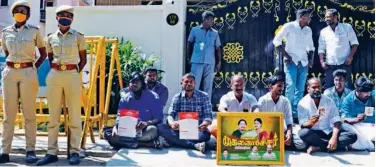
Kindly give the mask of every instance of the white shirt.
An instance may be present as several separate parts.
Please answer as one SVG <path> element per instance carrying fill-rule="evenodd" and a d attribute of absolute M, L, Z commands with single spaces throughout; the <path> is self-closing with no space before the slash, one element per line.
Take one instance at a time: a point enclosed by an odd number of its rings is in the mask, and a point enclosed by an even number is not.
<path fill-rule="evenodd" d="M 312 31 L 310 27 L 306 26 L 302 28 L 300 26 L 298 21 L 294 21 L 284 24 L 279 32 L 278 32 L 273 41 L 274 46 L 278 46 L 282 45 L 282 39 L 286 37 L 286 45 L 285 49 L 286 51 L 292 59 L 293 63 L 294 62 L 297 66 L 299 62 L 300 61 L 304 67 L 308 64 L 308 54 L 306 54 L 310 51 L 314 51 L 315 49 L 313 42 L 312 35 Z"/>
<path fill-rule="evenodd" d="M 233 91 L 231 91 L 221 97 L 220 102 L 218 109 L 220 111 L 224 111 L 226 107 L 227 109 L 227 111 L 230 112 L 242 112 L 245 110 L 243 109 L 248 109 L 249 112 L 252 112 L 252 109 L 256 107 L 257 107 L 257 100 L 254 96 L 243 91 L 243 95 L 242 100 L 239 104 L 239 101 L 237 100 Z"/>
<path fill-rule="evenodd" d="M 293 120 L 291 106 L 290 101 L 285 97 L 281 95 L 278 100 L 275 104 L 271 96 L 271 94 L 270 92 L 259 98 L 258 104 L 260 112 L 282 112 L 284 117 L 284 127 L 285 131 L 287 129 L 287 125 L 289 125 L 293 124 Z"/>
<path fill-rule="evenodd" d="M 318 121 L 311 129 L 314 130 L 321 130 L 328 134 L 332 131 L 332 128 L 335 122 L 341 121 L 338 110 L 333 100 L 326 96 L 327 95 L 322 94 L 321 97 L 319 104 L 319 107 L 317 108 L 313 100 L 308 93 L 307 95 L 302 98 L 297 107 L 299 123 L 301 125 L 309 121 L 313 115 L 319 115 L 319 109 L 324 109 L 324 113 L 320 117 Z"/>
<path fill-rule="evenodd" d="M 276 157 L 275 153 L 271 152 L 270 155 L 267 151 L 264 155 L 263 153 L 262 159 L 263 159 L 269 160 L 276 159 Z"/>
<path fill-rule="evenodd" d="M 348 57 L 351 51 L 351 45 L 359 45 L 356 35 L 351 25 L 347 23 L 337 23 L 339 24 L 335 27 L 335 33 L 330 26 L 328 26 L 321 30 L 319 39 L 319 43 L 318 54 L 322 53 L 327 55 L 326 56 L 326 63 L 330 65 L 340 65 L 344 64 L 344 63 Z"/>

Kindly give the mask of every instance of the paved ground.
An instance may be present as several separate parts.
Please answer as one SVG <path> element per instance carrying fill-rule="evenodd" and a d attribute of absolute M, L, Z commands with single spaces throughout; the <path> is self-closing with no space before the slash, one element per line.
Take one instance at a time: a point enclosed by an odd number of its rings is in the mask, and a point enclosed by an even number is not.
<path fill-rule="evenodd" d="M 89 157 L 82 158 L 81 161 L 80 166 L 104 166 L 106 163 L 110 158 L 97 157 L 87 156 Z M 11 160 L 12 162 L 4 164 L 0 164 L 0 166 L 35 166 L 35 164 L 26 164 L 24 161 L 24 154 L 11 154 Z M 69 163 L 65 155 L 59 155 L 59 161 L 51 164 L 48 166 L 69 166 Z M 45 155 L 38 155 L 38 158 L 41 158 Z"/>
<path fill-rule="evenodd" d="M 117 152 L 111 148 L 105 140 L 100 140 L 99 137 L 96 137 L 96 143 L 91 142 L 90 138 L 87 138 L 86 150 L 81 150 L 81 162 L 80 166 L 105 166 L 106 162 Z M 10 159 L 12 162 L 4 164 L 0 164 L 0 166 L 33 166 L 36 164 L 25 164 L 24 160 L 25 152 L 25 136 L 15 136 L 13 141 L 12 152 L 10 156 Z M 59 147 L 59 161 L 55 163 L 51 164 L 51 166 L 69 166 L 66 154 L 67 154 L 67 137 L 59 137 L 58 141 Z M 46 136 L 38 136 L 36 143 L 36 151 L 38 158 L 42 158 L 45 156 L 47 148 L 47 142 L 48 140 Z"/>
<path fill-rule="evenodd" d="M 156 149 L 122 149 L 112 157 L 110 161 L 107 162 L 106 166 L 129 166 L 154 167 L 158 166 L 165 167 L 187 166 L 191 167 L 196 166 L 202 166 L 209 167 L 216 166 L 215 152 L 208 153 L 204 155 L 196 151 L 179 149 L 173 148 L 175 149 L 154 150 Z M 375 152 L 370 153 L 365 151 L 359 152 L 341 152 L 332 154 L 324 153 L 315 153 L 312 155 L 300 152 L 296 152 L 286 151 L 285 166 L 301 166 L 305 167 L 310 166 L 336 166 L 340 167 L 345 166 L 367 166 L 371 167 L 375 166 Z"/>

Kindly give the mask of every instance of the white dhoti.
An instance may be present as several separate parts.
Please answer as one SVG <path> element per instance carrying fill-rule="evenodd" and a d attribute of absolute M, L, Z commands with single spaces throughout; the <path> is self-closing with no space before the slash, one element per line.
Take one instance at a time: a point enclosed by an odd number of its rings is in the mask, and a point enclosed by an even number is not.
<path fill-rule="evenodd" d="M 356 150 L 374 150 L 375 148 L 375 147 L 372 141 L 376 140 L 375 139 L 375 124 L 369 123 L 357 123 L 353 125 L 352 126 L 348 124 L 343 124 L 343 128 L 346 130 L 354 132 L 357 134 L 357 140 L 351 147 Z"/>

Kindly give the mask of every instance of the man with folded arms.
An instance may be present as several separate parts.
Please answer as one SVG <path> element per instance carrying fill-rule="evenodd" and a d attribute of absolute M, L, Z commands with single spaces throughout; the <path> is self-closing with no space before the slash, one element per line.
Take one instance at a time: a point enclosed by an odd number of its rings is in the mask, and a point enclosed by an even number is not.
<path fill-rule="evenodd" d="M 207 127 L 212 123 L 212 106 L 208 94 L 204 92 L 199 90 L 195 90 L 195 75 L 188 73 L 183 76 L 181 84 L 183 91 L 175 95 L 172 100 L 171 105 L 168 112 L 167 120 L 167 124 L 158 124 L 158 131 L 159 135 L 163 137 L 167 141 L 168 145 L 173 145 L 185 148 L 195 149 L 204 153 L 206 144 L 204 143 L 210 140 L 210 133 Z M 182 112 L 189 112 L 198 113 L 199 118 L 198 119 L 198 140 L 192 140 L 180 139 L 179 135 L 180 125 L 178 121 L 178 115 Z"/>
<path fill-rule="evenodd" d="M 374 152 L 375 147 L 374 143 L 375 139 L 375 132 L 374 128 L 375 124 L 375 109 L 374 111 L 375 103 L 375 98 L 374 85 L 372 81 L 365 77 L 361 76 L 356 80 L 355 85 L 355 90 L 353 91 L 344 99 L 341 107 L 342 115 L 344 122 L 352 125 L 358 135 L 358 139 L 352 146 L 353 150 L 354 149 L 362 150 L 367 149 Z"/>

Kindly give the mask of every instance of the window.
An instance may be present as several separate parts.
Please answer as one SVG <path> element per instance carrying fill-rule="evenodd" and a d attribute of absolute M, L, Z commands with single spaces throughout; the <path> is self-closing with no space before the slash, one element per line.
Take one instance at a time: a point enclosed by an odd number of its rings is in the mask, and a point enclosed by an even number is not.
<path fill-rule="evenodd" d="M 8 6 L 8 0 L 1 0 L 0 2 L 0 6 Z"/>
<path fill-rule="evenodd" d="M 54 2 L 52 1 L 47 1 L 46 3 L 46 7 L 53 7 L 54 6 Z"/>

